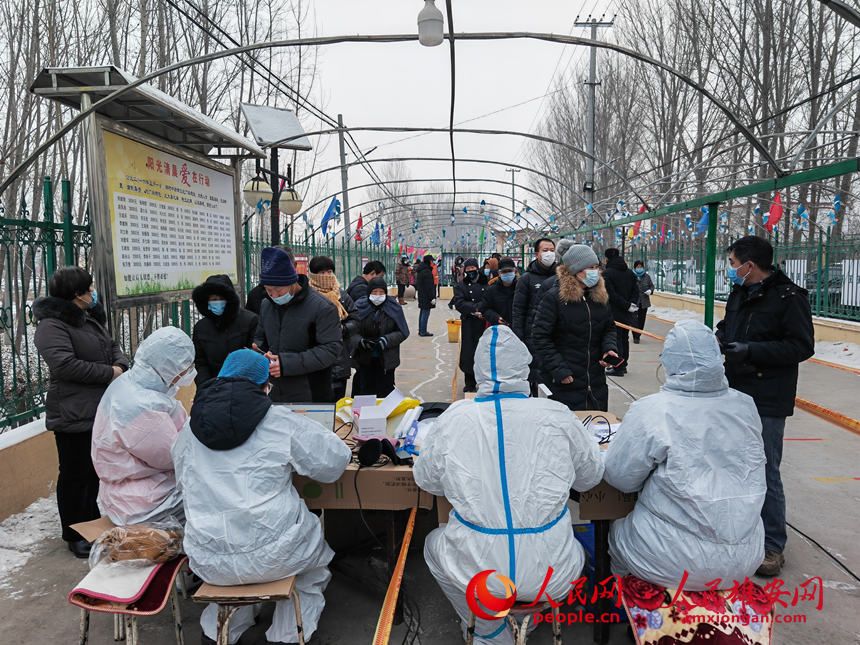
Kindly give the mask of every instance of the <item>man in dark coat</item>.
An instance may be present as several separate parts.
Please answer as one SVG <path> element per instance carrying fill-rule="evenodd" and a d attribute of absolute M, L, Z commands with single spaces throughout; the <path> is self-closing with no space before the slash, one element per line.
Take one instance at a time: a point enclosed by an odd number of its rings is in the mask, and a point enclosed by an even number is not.
<path fill-rule="evenodd" d="M 377 277 L 384 278 L 386 271 L 385 267 L 380 261 L 372 260 L 365 264 L 362 274 L 355 277 L 350 283 L 347 288 L 347 292 L 355 303 L 361 298 L 369 295 L 368 285 L 369 281 Z"/>
<path fill-rule="evenodd" d="M 263 301 L 253 348 L 264 352 L 269 359 L 273 388 L 270 396 L 275 403 L 332 402 L 331 369 L 339 357 L 342 345 L 342 332 L 337 310 L 324 296 L 310 287 L 306 276 L 297 274 L 287 254 L 280 249 L 268 247 L 263 249 L 261 257 L 261 279 L 269 297 Z"/>
<path fill-rule="evenodd" d="M 436 301 L 436 287 L 434 281 L 432 264 L 433 260 L 433 255 L 425 255 L 422 262 L 418 264 L 415 273 L 415 284 L 417 295 L 419 310 L 419 330 L 418 335 L 425 337 L 434 336 L 427 330 L 430 314 L 430 310 L 435 307 Z"/>
<path fill-rule="evenodd" d="M 57 481 L 57 502 L 62 529 L 62 536 L 76 557 L 87 558 L 90 551 L 90 543 L 70 527 L 74 524 L 96 519 L 101 515 L 97 503 L 99 480 L 91 459 L 93 425 L 99 402 L 108 385 L 129 368 L 129 362 L 106 328 L 106 313 L 93 286 L 90 274 L 80 267 L 63 267 L 54 272 L 48 284 L 49 296 L 37 299 L 31 307 L 38 322 L 33 342 L 49 369 L 49 383 L 45 405 L 45 427 L 54 433 L 59 463 L 59 475 Z"/>
<path fill-rule="evenodd" d="M 557 268 L 558 281 L 540 300 L 532 331 L 533 342 L 540 361 L 543 381 L 552 391 L 552 398 L 566 404 L 570 410 L 608 410 L 608 392 L 604 368 L 617 358 L 614 323 L 603 279 L 599 276 L 597 256 L 589 246 L 574 245 L 565 253 L 563 264 Z"/>
<path fill-rule="evenodd" d="M 468 258 L 463 265 L 463 278 L 453 287 L 453 297 L 451 303 L 460 314 L 461 326 L 461 340 L 460 345 L 459 368 L 464 374 L 464 392 L 477 392 L 477 385 L 474 372 L 474 357 L 478 342 L 486 327 L 486 323 L 479 308 L 482 301 L 487 278 L 480 273 L 477 258 Z"/>
<path fill-rule="evenodd" d="M 502 324 L 510 326 L 513 316 L 513 303 L 517 280 L 516 265 L 512 258 L 504 257 L 499 262 L 499 275 L 497 280 L 488 286 L 483 295 L 483 299 L 480 310 L 486 320 L 492 325 Z"/>
<path fill-rule="evenodd" d="M 258 316 L 249 310 L 240 308 L 238 295 L 229 277 L 223 274 L 210 276 L 204 283 L 196 287 L 192 293 L 192 298 L 202 318 L 195 323 L 192 334 L 195 351 L 196 386 L 216 376 L 228 354 L 238 349 L 251 348 L 258 322 Z"/>
<path fill-rule="evenodd" d="M 718 323 L 716 334 L 726 358 L 726 376 L 731 387 L 747 394 L 754 399 L 762 422 L 762 435 L 767 463 L 766 469 L 767 491 L 762 511 L 765 534 L 765 559 L 756 574 L 764 576 L 777 576 L 784 563 L 783 551 L 786 543 L 785 500 L 780 471 L 785 421 L 793 412 L 797 388 L 798 364 L 814 355 L 814 331 L 807 291 L 791 282 L 783 272 L 773 267 L 773 249 L 769 242 L 756 236 L 745 236 L 729 246 L 729 278 L 735 285 L 727 301 L 725 318 Z"/>
<path fill-rule="evenodd" d="M 603 274 L 614 320 L 630 326 L 633 321 L 632 315 L 638 310 L 639 292 L 638 280 L 635 274 L 627 265 L 616 248 L 609 248 L 605 250 L 606 264 Z M 618 355 L 625 361 L 619 368 L 610 367 L 606 370 L 607 375 L 622 376 L 626 375 L 629 358 L 629 330 L 616 326 Z"/>
<path fill-rule="evenodd" d="M 522 340 L 533 355 L 533 359 L 530 369 L 529 379 L 532 396 L 537 396 L 537 386 L 539 374 L 539 367 L 535 359 L 533 345 L 531 341 L 531 329 L 537 307 L 539 293 L 547 281 L 555 276 L 556 262 L 555 243 L 547 238 L 541 238 L 534 243 L 535 259 L 531 261 L 524 275 L 517 280 L 516 288 L 513 302 L 512 321 L 511 327 L 515 334 Z"/>

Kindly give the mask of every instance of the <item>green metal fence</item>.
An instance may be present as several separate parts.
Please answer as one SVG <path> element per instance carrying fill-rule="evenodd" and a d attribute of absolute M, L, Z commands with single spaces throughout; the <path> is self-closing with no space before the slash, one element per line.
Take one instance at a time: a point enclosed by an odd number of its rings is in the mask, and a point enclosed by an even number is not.
<path fill-rule="evenodd" d="M 815 242 L 784 243 L 774 242 L 774 261 L 796 284 L 807 289 L 813 314 L 819 316 L 860 321 L 860 238 L 838 238 L 823 236 Z M 664 245 L 637 246 L 627 251 L 626 256 L 631 268 L 635 260 L 642 260 L 658 291 L 705 297 L 705 239 L 672 241 Z M 727 278 L 727 257 L 722 251 L 733 241 L 725 236 L 719 236 L 716 275 L 716 299 L 723 300 L 727 298 L 731 285 Z"/>

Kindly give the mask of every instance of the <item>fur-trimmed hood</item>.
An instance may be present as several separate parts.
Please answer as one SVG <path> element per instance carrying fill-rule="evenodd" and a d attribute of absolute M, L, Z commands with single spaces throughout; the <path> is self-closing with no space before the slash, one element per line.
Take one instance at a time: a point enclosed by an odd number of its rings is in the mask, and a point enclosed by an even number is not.
<path fill-rule="evenodd" d="M 103 305 L 98 302 L 94 308 L 86 310 L 80 308 L 73 301 L 51 296 L 45 296 L 34 301 L 32 307 L 33 313 L 38 321 L 50 318 L 54 318 L 74 327 L 83 327 L 88 315 L 101 325 L 105 325 L 107 320 Z"/>
<path fill-rule="evenodd" d="M 559 298 L 563 303 L 580 302 L 587 295 L 588 299 L 598 304 L 607 305 L 609 301 L 609 297 L 605 287 L 605 284 L 602 276 L 594 287 L 587 289 L 565 265 L 562 264 L 556 267 L 556 274 L 558 278 L 559 292 Z"/>

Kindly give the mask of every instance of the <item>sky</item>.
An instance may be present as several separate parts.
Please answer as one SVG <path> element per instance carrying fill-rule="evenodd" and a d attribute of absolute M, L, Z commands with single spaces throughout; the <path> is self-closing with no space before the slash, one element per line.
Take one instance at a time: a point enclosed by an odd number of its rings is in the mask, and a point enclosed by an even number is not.
<path fill-rule="evenodd" d="M 387 44 L 339 44 L 319 48 L 317 91 L 322 93 L 322 106 L 329 115 L 343 114 L 346 126 L 448 127 L 450 106 L 450 71 L 448 41 L 432 49 L 415 42 Z M 563 77 L 581 78 L 587 70 L 588 49 L 535 40 L 460 42 L 456 44 L 456 96 L 455 123 L 470 121 L 461 127 L 534 132 L 550 100 L 542 97 Z M 455 32 L 530 31 L 588 36 L 585 28 L 572 28 L 576 17 L 613 15 L 612 0 L 544 0 L 527 2 L 508 0 L 461 0 L 453 5 Z M 424 4 L 419 0 L 316 0 L 313 4 L 317 35 L 417 33 L 417 16 Z M 432 134 L 360 132 L 354 134 L 362 151 L 378 146 L 367 158 L 371 160 L 392 157 L 446 157 L 447 162 L 408 162 L 412 179 L 451 179 L 450 146 L 447 133 Z M 512 136 L 461 134 L 455 136 L 456 156 L 527 165 L 525 139 Z M 510 175 L 503 166 L 460 163 L 457 168 L 458 178 L 496 179 L 508 184 L 458 183 L 458 190 L 501 193 L 501 197 L 485 194 L 487 204 L 497 204 L 510 212 Z M 326 147 L 320 168 L 339 164 L 337 143 L 334 138 Z M 366 172 L 354 167 L 348 175 L 351 185 L 370 183 Z M 320 221 L 324 205 L 307 214 L 311 220 Z M 327 185 L 335 190 L 339 184 L 339 173 L 332 173 Z M 349 196 L 352 204 L 368 199 L 356 191 Z M 516 183 L 528 182 L 525 170 L 515 176 Z M 445 13 L 444 0 L 436 0 L 436 6 Z M 465 199 L 480 201 L 482 195 L 467 195 Z M 529 194 L 517 191 L 517 201 Z"/>

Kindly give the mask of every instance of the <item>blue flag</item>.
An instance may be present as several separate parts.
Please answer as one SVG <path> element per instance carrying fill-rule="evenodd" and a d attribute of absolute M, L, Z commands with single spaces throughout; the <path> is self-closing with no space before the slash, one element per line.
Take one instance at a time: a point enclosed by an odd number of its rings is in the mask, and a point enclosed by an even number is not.
<path fill-rule="evenodd" d="M 339 212 L 340 208 L 340 203 L 335 196 L 330 204 L 321 222 L 321 228 L 323 235 L 327 235 L 327 228 L 328 222 L 332 219 L 336 217 Z"/>

